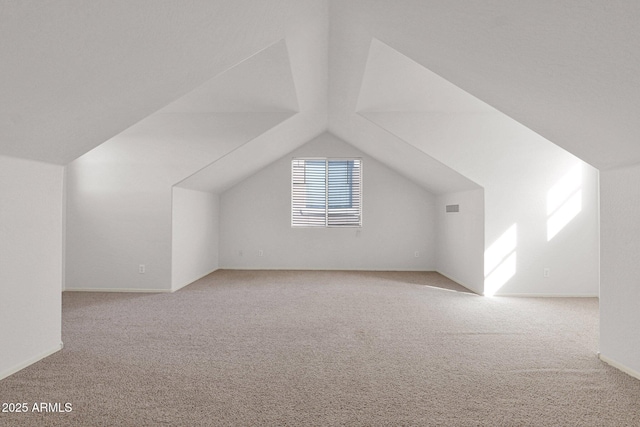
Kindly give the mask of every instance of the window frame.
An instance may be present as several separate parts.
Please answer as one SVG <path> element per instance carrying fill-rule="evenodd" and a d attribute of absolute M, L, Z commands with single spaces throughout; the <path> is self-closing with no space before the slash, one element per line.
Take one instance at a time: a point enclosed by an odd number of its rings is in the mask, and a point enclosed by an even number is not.
<path fill-rule="evenodd" d="M 290 222 L 292 228 L 362 228 L 363 184 L 363 162 L 361 157 L 293 157 L 291 161 L 291 175 L 290 179 L 291 189 L 291 199 L 290 210 L 291 218 Z M 295 204 L 301 202 L 296 199 L 296 186 L 303 186 L 307 184 L 307 174 L 306 172 L 307 162 L 324 162 L 324 170 L 325 174 L 324 187 L 324 205 L 310 205 L 305 208 L 312 210 L 323 211 L 325 212 L 318 212 L 318 216 L 324 218 L 324 223 L 319 222 L 315 224 L 313 222 L 303 223 L 297 221 L 294 212 L 296 208 Z M 350 222 L 348 221 L 344 224 L 331 223 L 330 188 L 330 162 L 342 162 L 357 161 L 357 185 L 354 187 L 354 170 L 350 171 L 348 176 L 349 184 L 349 192 L 350 206 L 334 206 L 332 210 L 356 209 L 357 222 Z M 302 161 L 305 168 L 300 179 L 299 172 L 296 180 L 295 168 L 302 166 L 298 162 Z M 359 194 L 354 196 L 354 188 L 356 189 Z M 355 203 L 357 208 L 352 208 Z M 352 164 L 351 168 L 356 168 Z"/>

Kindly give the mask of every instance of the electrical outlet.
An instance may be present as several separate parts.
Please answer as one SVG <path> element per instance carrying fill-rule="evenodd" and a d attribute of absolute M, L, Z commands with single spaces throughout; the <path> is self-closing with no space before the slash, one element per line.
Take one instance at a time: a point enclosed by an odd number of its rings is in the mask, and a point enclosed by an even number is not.
<path fill-rule="evenodd" d="M 263 250 L 259 249 L 261 250 L 258 250 L 258 256 L 261 257 L 262 257 L 264 253 Z"/>
<path fill-rule="evenodd" d="M 242 257 L 243 255 L 243 250 L 239 250 L 238 252 L 238 256 Z"/>
<path fill-rule="evenodd" d="M 544 268 L 543 272 L 543 276 L 546 278 L 550 277 L 550 268 Z"/>
<path fill-rule="evenodd" d="M 419 257 L 419 251 L 415 251 L 414 253 L 414 257 L 417 258 Z"/>
<path fill-rule="evenodd" d="M 146 268 L 144 264 L 140 264 L 139 267 L 139 274 L 145 274 L 146 270 Z"/>

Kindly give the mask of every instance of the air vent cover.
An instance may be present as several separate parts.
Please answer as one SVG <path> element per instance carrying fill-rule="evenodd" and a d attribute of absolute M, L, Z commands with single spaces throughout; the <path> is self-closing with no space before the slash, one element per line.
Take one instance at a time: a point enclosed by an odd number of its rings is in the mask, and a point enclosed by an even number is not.
<path fill-rule="evenodd" d="M 446 212 L 449 213 L 455 212 L 459 212 L 459 205 L 457 204 L 453 205 L 446 205 Z"/>

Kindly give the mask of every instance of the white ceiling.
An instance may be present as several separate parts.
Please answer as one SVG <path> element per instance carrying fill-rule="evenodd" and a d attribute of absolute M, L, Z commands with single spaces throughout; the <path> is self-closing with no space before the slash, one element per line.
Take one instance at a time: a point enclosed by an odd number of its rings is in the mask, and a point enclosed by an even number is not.
<path fill-rule="evenodd" d="M 307 123 L 300 120 L 304 114 L 299 114 L 217 158 L 208 165 L 177 184 L 182 187 L 219 193 L 308 141 L 300 135 L 301 130 L 311 125 L 327 128 L 327 118 L 322 115 L 313 115 Z M 432 192 L 439 193 L 480 188 L 476 184 L 417 148 L 351 112 L 344 112 L 353 132 L 342 137 L 346 141 Z M 277 74 L 270 73 L 257 65 L 269 62 L 275 68 L 274 64 L 290 64 L 280 54 L 277 60 L 249 60 L 242 63 L 170 105 L 190 103 L 192 99 L 217 99 L 219 90 L 223 99 L 234 90 L 228 90 L 227 76 L 232 76 L 233 80 L 241 90 L 242 98 L 257 99 L 250 89 L 259 94 L 276 85 L 267 80 L 267 75 L 286 76 L 292 74 L 284 70 Z M 418 83 L 426 84 L 440 100 L 448 105 L 456 105 L 460 111 L 481 108 L 491 108 L 436 76 L 424 76 L 424 68 L 414 63 L 408 69 L 414 72 L 411 77 L 419 77 Z M 258 54 L 254 58 L 269 57 L 274 50 L 270 48 Z M 383 48 L 377 43 L 372 45 L 371 53 L 377 54 Z M 361 93 L 369 99 L 374 99 L 363 85 Z M 292 92 L 282 83 L 281 93 Z M 397 99 L 398 94 L 391 93 L 385 99 Z M 383 54 L 394 55 L 388 51 L 398 53 L 387 47 Z M 389 76 L 378 73 L 374 76 L 381 79 Z M 415 72 L 412 67 L 421 69 L 422 73 Z M 242 69 L 256 71 L 251 75 Z M 374 95 L 380 95 L 379 91 L 372 89 Z M 369 79 L 377 88 L 375 79 Z M 403 75 L 399 73 L 390 78 Z M 246 85 L 243 78 L 248 80 Z M 161 138 L 159 134 L 154 138 Z"/>
<path fill-rule="evenodd" d="M 166 0 L 94 2 L 77 1 L 35 2 L 4 0 L 0 17 L 0 154 L 65 165 L 103 143 L 122 154 L 133 138 L 143 146 L 184 162 L 184 185 L 219 192 L 327 130 L 436 193 L 474 187 L 473 183 L 428 155 L 428 147 L 417 148 L 376 126 L 359 113 L 383 111 L 460 113 L 499 110 L 598 168 L 609 168 L 640 162 L 640 34 L 637 30 L 640 2 L 592 0 L 577 3 L 566 0 L 526 2 L 443 0 L 294 0 L 174 1 Z M 258 135 L 229 146 L 219 143 L 229 128 L 252 120 L 256 119 Z M 157 155 L 158 168 L 168 157 Z M 206 144 L 221 144 L 217 150 Z"/>
<path fill-rule="evenodd" d="M 471 2 L 464 0 L 353 0 L 346 2 L 331 2 L 331 23 L 340 31 L 334 39 L 333 50 L 343 40 L 355 37 L 362 33 L 380 40 L 425 67 L 601 170 L 640 162 L 640 120 L 640 34 L 637 29 L 640 18 L 640 2 L 633 0 L 588 0 L 577 2 L 569 0 L 540 0 L 525 2 L 490 0 Z M 358 56 L 358 49 L 355 45 L 333 56 L 337 62 L 353 61 L 345 55 Z M 340 92 L 345 93 L 345 85 L 333 85 Z M 341 94 L 331 93 L 330 100 Z"/>
<path fill-rule="evenodd" d="M 116 0 L 107 2 L 72 0 L 50 2 L 13 0 L 2 0 L 0 11 L 0 154 L 62 164 L 66 164 L 228 69 L 278 41 L 302 32 L 291 23 L 297 18 L 302 26 L 307 25 L 310 17 L 326 16 L 326 4 L 313 0 L 286 0 L 270 1 L 242 0 L 226 1 Z"/>
<path fill-rule="evenodd" d="M 495 112 L 495 109 L 439 76 L 402 54 L 378 40 L 374 38 L 371 42 L 369 53 L 358 99 L 356 111 L 360 113 L 377 112 L 401 112 L 446 113 Z"/>
<path fill-rule="evenodd" d="M 281 40 L 276 43 L 255 54 L 233 67 L 233 69 L 203 84 L 193 91 L 174 101 L 159 111 L 163 113 L 236 112 L 298 112 L 298 103 L 285 40 Z"/>

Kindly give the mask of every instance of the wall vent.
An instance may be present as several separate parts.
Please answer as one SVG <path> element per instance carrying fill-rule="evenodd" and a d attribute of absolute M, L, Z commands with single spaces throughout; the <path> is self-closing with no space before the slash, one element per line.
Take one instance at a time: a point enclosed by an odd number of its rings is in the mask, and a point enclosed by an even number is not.
<path fill-rule="evenodd" d="M 459 205 L 457 204 L 453 205 L 446 205 L 446 212 L 449 213 L 455 212 L 459 212 Z"/>

